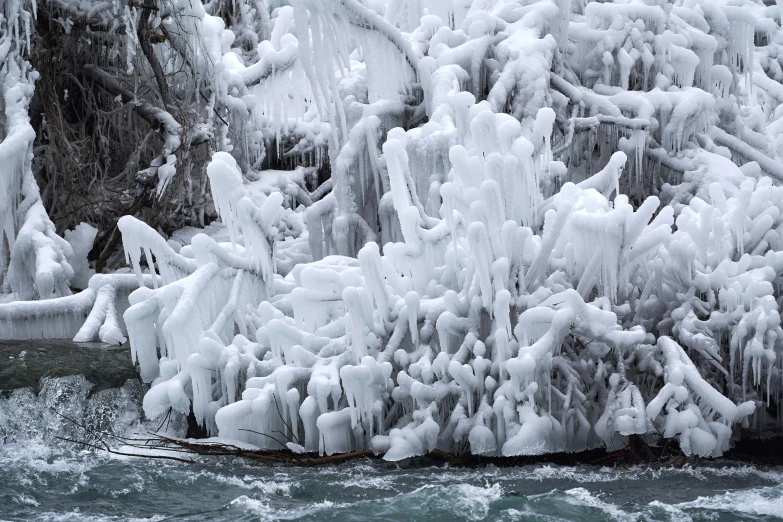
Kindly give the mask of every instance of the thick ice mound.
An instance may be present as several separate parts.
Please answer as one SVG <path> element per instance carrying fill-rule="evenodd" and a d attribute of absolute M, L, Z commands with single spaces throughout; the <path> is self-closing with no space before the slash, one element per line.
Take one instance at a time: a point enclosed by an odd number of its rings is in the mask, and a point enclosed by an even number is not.
<path fill-rule="evenodd" d="M 659 199 L 651 196 L 635 210 L 623 194 L 610 200 L 627 157 L 618 151 L 604 169 L 577 185 L 567 182 L 549 202 L 535 197 L 528 227 L 512 218 L 523 190 L 502 192 L 499 187 L 539 175 L 541 162 L 517 121 L 470 102 L 468 116 L 450 153 L 453 166 L 440 190 L 442 220 L 428 215 L 415 205 L 406 142 L 416 133 L 391 130 L 382 151 L 402 241 L 363 246 L 356 259 L 337 255 L 295 267 L 285 278 L 270 272 L 280 199 L 267 198 L 259 208 L 245 196 L 238 171 L 227 155 L 217 155 L 208 169 L 222 217 L 243 249 L 194 237 L 191 260 L 169 251 L 154 232 L 135 220 L 121 223 L 131 263 L 140 274 L 140 247 L 155 259 L 164 287 L 135 291 L 125 317 L 134 350 L 147 379 L 156 379 L 143 404 L 148 415 L 190 410 L 216 434 L 272 448 L 287 440 L 326 454 L 371 448 L 394 460 L 422 454 L 435 448 L 481 454 L 521 455 L 610 445 L 621 435 L 661 432 L 679 439 L 686 451 L 708 456 L 727 450 L 732 427 L 755 411 L 752 400 L 738 405 L 717 391 L 673 338 L 646 333 L 644 326 L 671 332 L 712 367 L 734 371 L 748 393 L 764 383 L 776 353 L 762 345 L 724 361 L 705 323 L 674 296 L 696 289 L 720 301 L 712 319 L 730 330 L 750 315 L 777 314 L 777 306 L 764 282 L 783 268 L 777 256 L 738 256 L 731 241 L 733 215 L 749 210 L 741 204 L 741 191 L 728 199 L 718 183 L 709 188 L 721 200 L 724 212 L 695 197 L 681 213 L 676 233 L 671 209 L 658 212 Z M 760 204 L 750 215 L 759 214 L 783 193 L 764 178 L 743 186 Z M 703 239 L 716 232 L 728 231 L 724 245 Z M 547 109 L 542 109 L 535 126 L 553 125 Z M 695 221 L 708 207 L 711 219 L 694 228 Z M 780 326 L 764 321 L 763 329 L 776 336 Z M 479 143 L 479 133 L 505 136 Z M 176 279 L 172 266 L 190 272 Z M 539 155 L 551 154 L 543 143 Z"/>
<path fill-rule="evenodd" d="M 190 234 L 186 247 L 169 240 L 131 216 L 119 221 L 127 260 L 140 288 L 129 294 L 132 275 L 95 275 L 84 292 L 43 305 L 15 303 L 0 311 L 5 336 L 33 312 L 40 317 L 82 314 L 77 338 L 121 341 L 125 330 L 144 379 L 153 384 L 143 401 L 148 417 L 191 410 L 213 435 L 269 448 L 288 447 L 329 454 L 370 448 L 394 461 L 434 450 L 508 456 L 620 446 L 627 436 L 676 438 L 686 453 L 714 457 L 727 450 L 739 428 L 780 429 L 780 421 L 768 413 L 780 404 L 783 339 L 778 302 L 783 281 L 781 129 L 781 9 L 754 1 L 661 0 L 602 2 L 547 0 L 524 2 L 297 0 L 274 11 L 269 34 L 247 62 L 222 19 L 194 10 L 216 72 L 217 92 L 233 114 L 230 124 L 248 135 L 293 139 L 292 155 L 327 148 L 332 178 L 312 193 L 305 188 L 301 172 L 259 173 L 240 165 L 258 164 L 225 134 L 207 169 L 214 201 L 229 240 L 220 243 L 207 234 Z M 68 271 L 56 255 L 50 270 L 55 283 Z"/>

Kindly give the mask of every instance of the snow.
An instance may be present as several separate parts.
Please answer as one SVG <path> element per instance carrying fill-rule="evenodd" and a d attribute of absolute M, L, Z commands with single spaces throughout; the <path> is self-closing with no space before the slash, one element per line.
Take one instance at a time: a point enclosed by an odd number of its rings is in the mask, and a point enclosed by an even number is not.
<path fill-rule="evenodd" d="M 144 381 L 151 384 L 143 403 L 148 417 L 191 411 L 211 435 L 268 448 L 328 454 L 370 449 L 392 462 L 433 451 L 511 456 L 621 446 L 628 436 L 675 438 L 687 455 L 720 456 L 741 429 L 781 430 L 780 421 L 767 412 L 779 407 L 783 334 L 778 303 L 783 285 L 781 115 L 783 68 L 776 59 L 782 43 L 777 11 L 750 0 L 704 2 L 543 0 L 524 2 L 298 0 L 267 13 L 252 50 L 235 43 L 247 28 L 194 8 L 207 73 L 215 77 L 210 106 L 228 111 L 206 169 L 218 224 L 180 231 L 167 240 L 136 217 L 124 216 L 118 224 L 131 273 L 91 274 L 86 259 L 96 232 L 84 223 L 60 239 L 46 215 L 29 171 L 32 130 L 26 117 L 33 81 L 13 60 L 4 75 L 5 131 L 0 148 L 6 280 L 17 301 L 0 305 L 0 337 L 62 336 L 119 343 L 128 338 Z M 159 195 L 177 174 L 177 156 L 170 154 L 157 167 Z M 287 159 L 290 170 L 258 170 L 266 155 Z M 316 189 L 323 168 L 331 178 Z M 755 46 L 762 32 L 769 45 Z"/>

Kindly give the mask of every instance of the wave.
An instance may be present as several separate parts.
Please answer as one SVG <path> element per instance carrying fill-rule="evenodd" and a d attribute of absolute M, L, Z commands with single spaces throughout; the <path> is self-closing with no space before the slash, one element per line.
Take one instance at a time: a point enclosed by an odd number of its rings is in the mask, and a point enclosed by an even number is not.
<path fill-rule="evenodd" d="M 314 515 L 319 512 L 343 506 L 327 500 L 311 503 L 305 506 L 295 508 L 275 507 L 269 502 L 265 500 L 256 499 L 243 495 L 232 501 L 228 507 L 238 508 L 242 511 L 248 512 L 256 516 L 258 520 L 264 521 L 287 520 L 292 520 L 301 519 L 310 515 Z"/>
<path fill-rule="evenodd" d="M 744 514 L 775 517 L 780 517 L 783 512 L 783 485 L 763 487 L 737 491 L 731 491 L 718 495 L 706 497 L 699 497 L 694 501 L 677 504 L 676 508 L 687 510 L 699 510 L 720 511 Z"/>

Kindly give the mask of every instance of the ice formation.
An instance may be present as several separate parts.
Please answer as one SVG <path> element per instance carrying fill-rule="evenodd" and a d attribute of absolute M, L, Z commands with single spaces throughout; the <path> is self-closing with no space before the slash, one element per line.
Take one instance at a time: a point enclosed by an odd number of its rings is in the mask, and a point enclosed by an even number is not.
<path fill-rule="evenodd" d="M 22 3 L 16 0 L 5 1 L 0 16 L 0 86 L 2 90 L 2 125 L 0 147 L 0 221 L 2 225 L 0 236 L 0 272 L 3 276 L 3 285 L 23 299 L 45 299 L 71 294 L 68 283 L 75 273 L 69 263 L 74 257 L 73 248 L 66 240 L 57 235 L 41 202 L 37 184 L 31 171 L 32 151 L 35 132 L 30 124 L 29 107 L 37 74 L 21 56 L 29 43 L 29 34 L 32 14 L 23 9 Z"/>
<path fill-rule="evenodd" d="M 122 343 L 126 334 L 149 390 L 144 399 L 146 416 L 191 412 L 211 434 L 259 446 L 331 454 L 369 448 L 393 461 L 432 451 L 510 456 L 622 446 L 629 436 L 676 439 L 687 454 L 718 457 L 742 429 L 780 430 L 783 335 L 778 302 L 783 284 L 783 137 L 783 37 L 780 8 L 751 0 L 620 1 L 295 0 L 270 10 L 263 1 L 255 50 L 232 46 L 244 33 L 199 4 L 176 3 L 193 15 L 214 80 L 212 103 L 228 107 L 228 116 L 211 121 L 220 144 L 206 169 L 221 226 L 169 241 L 133 216 L 119 220 L 127 262 L 134 273 L 94 274 L 82 292 L 70 296 L 67 281 L 84 281 L 87 227 L 59 240 L 40 205 L 24 204 L 34 183 L 25 170 L 31 139 L 25 112 L 34 73 L 5 59 L 5 137 L 0 149 L 3 194 L 23 193 L 20 205 L 1 210 L 12 255 L 6 280 L 20 301 L 0 305 L 1 337 L 62 336 Z M 267 153 L 298 160 L 293 170 L 257 171 Z M 327 163 L 332 177 L 317 188 L 307 185 L 308 169 Z M 159 188 L 175 173 L 158 164 Z M 47 303 L 20 300 L 60 296 Z"/>

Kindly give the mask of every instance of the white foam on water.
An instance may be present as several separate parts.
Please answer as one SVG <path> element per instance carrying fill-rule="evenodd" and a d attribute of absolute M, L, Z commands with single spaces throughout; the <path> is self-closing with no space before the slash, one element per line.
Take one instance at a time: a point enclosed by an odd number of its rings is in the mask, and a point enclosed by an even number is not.
<path fill-rule="evenodd" d="M 89 515 L 76 510 L 69 512 L 49 512 L 41 513 L 31 520 L 50 522 L 145 522 L 161 522 L 168 517 L 161 515 L 157 515 L 147 518 L 140 518 L 100 515 Z"/>
<path fill-rule="evenodd" d="M 752 476 L 774 481 L 783 481 L 783 473 L 761 470 L 748 466 L 737 467 L 695 468 L 690 467 L 653 469 L 645 466 L 636 466 L 621 470 L 604 466 L 562 466 L 550 464 L 513 468 L 499 468 L 490 466 L 479 471 L 469 470 L 460 470 L 436 469 L 427 477 L 430 482 L 439 483 L 472 482 L 484 480 L 531 480 L 541 482 L 549 480 L 574 481 L 580 483 L 606 483 L 618 481 L 659 479 L 667 475 L 687 475 L 702 481 L 707 481 L 709 476 L 734 477 L 738 478 Z"/>
<path fill-rule="evenodd" d="M 611 517 L 611 519 L 621 522 L 630 521 L 635 521 L 639 519 L 639 515 L 634 513 L 629 513 L 622 510 L 617 506 L 607 502 L 583 488 L 574 488 L 565 491 L 566 496 L 565 500 L 574 505 L 590 507 L 600 510 Z"/>
<path fill-rule="evenodd" d="M 460 483 L 447 486 L 433 485 L 426 485 L 408 493 L 399 495 L 390 500 L 396 503 L 402 501 L 414 501 L 422 505 L 426 505 L 435 510 L 441 510 L 453 513 L 461 519 L 474 520 L 482 520 L 488 516 L 491 503 L 500 499 L 504 492 L 499 484 L 488 484 L 482 487 L 464 483 Z"/>
<path fill-rule="evenodd" d="M 379 502 L 403 506 L 427 506 L 435 511 L 449 513 L 462 520 L 483 520 L 488 516 L 492 502 L 499 500 L 503 496 L 503 491 L 499 484 L 488 484 L 479 486 L 463 483 L 459 483 L 446 486 L 429 484 L 407 492 L 385 499 L 379 499 L 368 502 Z M 351 506 L 355 508 L 357 504 L 366 504 L 368 500 L 360 500 L 355 503 L 340 503 L 327 500 L 308 504 L 300 508 L 290 509 L 272 506 L 268 498 L 255 498 L 243 495 L 232 501 L 229 505 L 251 512 L 263 520 L 288 520 L 312 515 L 326 509 L 338 509 Z M 388 475 L 374 477 L 358 476 L 334 483 L 342 487 L 357 487 L 365 489 L 394 490 L 390 483 Z M 235 486 L 235 481 L 226 481 Z"/>
<path fill-rule="evenodd" d="M 724 467 L 703 467 L 695 468 L 688 466 L 681 468 L 655 468 L 644 466 L 635 466 L 625 469 L 619 469 L 603 466 L 562 466 L 550 464 L 514 468 L 500 468 L 489 466 L 480 471 L 470 470 L 457 470 L 445 468 L 436 468 L 427 476 L 427 480 L 432 483 L 444 484 L 463 482 L 467 483 L 485 480 L 531 480 L 541 482 L 548 480 L 574 481 L 580 483 L 605 483 L 631 480 L 635 481 L 660 479 L 667 476 L 686 475 L 700 481 L 707 481 L 711 477 L 734 477 L 738 478 L 755 477 L 776 482 L 783 482 L 783 472 L 755 468 L 751 466 Z M 397 475 L 384 474 L 385 481 Z M 379 470 L 372 469 L 375 474 Z"/>
<path fill-rule="evenodd" d="M 427 477 L 428 482 L 442 484 L 451 484 L 468 483 L 478 481 L 495 480 L 509 477 L 503 474 L 499 468 L 495 467 L 487 467 L 479 471 L 471 470 L 451 470 L 447 468 L 435 468 Z"/>
<path fill-rule="evenodd" d="M 537 520 L 553 522 L 573 522 L 570 520 L 543 513 L 536 512 L 529 506 L 524 506 L 521 510 L 512 508 L 501 511 L 501 520 L 526 522 L 532 520 Z"/>
<path fill-rule="evenodd" d="M 581 483 L 600 483 L 618 481 L 659 479 L 666 476 L 686 475 L 700 481 L 707 481 L 712 477 L 725 477 L 740 478 L 755 477 L 777 483 L 783 483 L 783 472 L 774 470 L 756 468 L 748 465 L 738 466 L 695 467 L 687 466 L 680 468 L 662 468 L 656 469 L 645 466 L 636 466 L 622 470 L 606 467 L 592 469 L 588 467 L 570 467 L 545 464 L 532 470 L 524 469 L 515 470 L 510 474 L 505 474 L 504 478 L 526 479 L 542 481 L 547 480 L 572 480 Z"/>
<path fill-rule="evenodd" d="M 325 500 L 308 504 L 306 507 L 295 509 L 275 508 L 271 506 L 263 500 L 252 498 L 244 495 L 235 499 L 229 503 L 230 507 L 238 508 L 251 513 L 256 516 L 265 521 L 280 520 L 291 520 L 314 514 L 327 509 L 336 508 L 347 506 L 347 504 L 340 504 Z"/>
<path fill-rule="evenodd" d="M 182 466 L 178 470 L 185 472 L 177 475 L 177 481 L 192 485 L 202 480 L 206 481 L 210 488 L 219 485 L 246 490 L 257 491 L 264 495 L 277 495 L 285 497 L 290 497 L 292 493 L 298 486 L 295 480 L 285 473 L 276 473 L 270 477 L 260 477 L 249 474 L 243 476 L 223 474 L 223 473 L 241 471 L 244 466 L 232 464 L 226 471 L 220 472 L 203 469 L 196 471 Z M 171 469 L 159 469 L 155 466 L 150 472 L 161 478 L 172 478 Z M 179 466 L 179 463 L 162 461 L 168 465 Z M 259 468 L 255 468 L 256 473 Z"/>
<path fill-rule="evenodd" d="M 382 476 L 371 477 L 360 474 L 353 476 L 347 480 L 338 482 L 339 485 L 347 488 L 352 487 L 363 489 L 369 489 L 393 491 L 398 490 L 394 486 L 390 477 L 380 477 Z"/>
<path fill-rule="evenodd" d="M 695 520 L 688 511 L 695 510 L 705 510 L 710 512 L 708 516 L 720 511 L 741 514 L 769 516 L 779 516 L 783 511 L 783 485 L 727 492 L 719 495 L 698 497 L 696 500 L 672 505 L 658 500 L 653 501 L 639 511 L 625 511 L 617 505 L 603 500 L 600 494 L 593 493 L 584 488 L 576 488 L 565 491 L 565 500 L 574 505 L 594 508 L 600 510 L 613 520 L 623 522 L 659 519 L 661 510 L 666 520 L 673 522 L 688 522 Z M 748 468 L 737 473 L 752 474 L 753 468 Z"/>
<path fill-rule="evenodd" d="M 732 467 L 699 468 L 704 475 L 711 475 L 725 477 L 744 477 L 753 476 L 783 484 L 783 472 L 767 469 L 759 469 L 751 466 L 743 465 L 745 466 Z"/>
<path fill-rule="evenodd" d="M 676 506 L 670 505 L 656 500 L 649 503 L 649 507 L 664 511 L 667 516 L 667 520 L 674 522 L 690 522 L 693 520 L 691 516 L 684 512 Z"/>
<path fill-rule="evenodd" d="M 257 490 L 266 495 L 279 495 L 291 497 L 291 490 L 296 485 L 284 476 L 266 480 L 246 475 L 243 477 L 221 475 L 209 472 L 202 472 L 201 475 L 211 478 L 217 482 L 228 485 L 250 490 Z"/>
<path fill-rule="evenodd" d="M 135 493 L 140 493 L 144 491 L 146 484 L 145 477 L 137 470 L 125 476 L 132 479 L 132 483 L 121 489 L 113 490 L 108 491 L 108 495 L 115 498 Z"/>
<path fill-rule="evenodd" d="M 382 474 L 386 477 L 390 477 L 403 474 L 404 470 L 393 470 L 379 468 L 372 464 L 367 460 L 359 460 L 355 462 L 351 462 L 341 465 L 329 465 L 318 468 L 318 475 L 336 475 L 340 477 L 347 475 L 360 475 L 358 474 L 370 475 L 374 474 L 378 475 Z"/>
<path fill-rule="evenodd" d="M 91 458 L 84 458 L 84 454 L 74 454 L 57 448 L 53 448 L 41 441 L 34 440 L 23 443 L 16 443 L 5 445 L 0 445 L 0 470 L 15 470 L 15 475 L 10 479 L 18 486 L 27 487 L 45 483 L 48 475 L 67 477 L 74 482 L 72 492 L 87 484 L 88 479 L 86 474 L 92 469 L 101 466 L 105 460 L 96 454 L 91 454 Z"/>
<path fill-rule="evenodd" d="M 581 483 L 606 482 L 610 482 L 625 478 L 623 474 L 609 468 L 603 467 L 597 470 L 593 471 L 571 467 L 564 467 L 548 465 L 544 465 L 534 469 L 526 476 L 520 477 L 523 478 L 537 480 L 541 481 L 546 480 L 573 480 Z"/>
<path fill-rule="evenodd" d="M 455 487 L 459 494 L 455 502 L 455 511 L 465 513 L 470 520 L 477 520 L 485 518 L 488 514 L 491 502 L 500 499 L 503 493 L 499 484 L 483 487 L 479 487 L 467 484 L 460 484 Z"/>
<path fill-rule="evenodd" d="M 31 495 L 27 495 L 20 493 L 12 497 L 13 501 L 19 504 L 30 506 L 37 507 L 41 504 Z"/>
<path fill-rule="evenodd" d="M 0 467 L 23 467 L 37 471 L 58 472 L 67 472 L 82 471 L 92 465 L 82 459 L 71 459 L 64 456 L 62 452 L 42 441 L 30 440 L 23 443 L 13 443 L 0 446 Z"/>
<path fill-rule="evenodd" d="M 703 509 L 713 511 L 726 511 L 736 513 L 765 516 L 773 516 L 777 517 L 783 514 L 783 485 L 767 487 L 762 487 L 736 491 L 730 491 L 723 494 L 707 497 L 699 497 L 694 501 L 677 504 L 676 507 L 680 509 Z"/>

